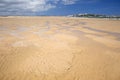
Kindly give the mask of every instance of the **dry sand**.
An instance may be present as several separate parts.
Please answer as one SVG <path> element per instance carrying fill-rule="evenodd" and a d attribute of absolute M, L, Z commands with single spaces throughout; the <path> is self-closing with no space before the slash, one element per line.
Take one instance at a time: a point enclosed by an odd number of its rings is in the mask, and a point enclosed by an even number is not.
<path fill-rule="evenodd" d="M 96 19 L 78 18 L 56 17 L 0 17 L 0 80 L 120 80 L 120 21 L 116 20 Z"/>

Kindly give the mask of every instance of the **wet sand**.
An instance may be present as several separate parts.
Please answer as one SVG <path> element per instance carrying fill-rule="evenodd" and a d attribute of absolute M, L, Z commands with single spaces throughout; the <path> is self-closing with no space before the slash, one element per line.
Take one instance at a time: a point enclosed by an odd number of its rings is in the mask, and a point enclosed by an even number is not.
<path fill-rule="evenodd" d="M 80 18 L 58 17 L 0 17 L 0 80 L 120 80 L 120 21 L 118 20 L 96 19 Z"/>

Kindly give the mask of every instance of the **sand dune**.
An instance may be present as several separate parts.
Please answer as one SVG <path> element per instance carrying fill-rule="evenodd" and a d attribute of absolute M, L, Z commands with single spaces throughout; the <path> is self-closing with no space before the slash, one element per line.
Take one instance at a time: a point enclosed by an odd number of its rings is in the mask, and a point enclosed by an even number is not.
<path fill-rule="evenodd" d="M 120 26 L 120 21 L 115 20 L 95 19 L 80 18 L 52 17 L 0 17 L 0 80 L 120 80 Z"/>

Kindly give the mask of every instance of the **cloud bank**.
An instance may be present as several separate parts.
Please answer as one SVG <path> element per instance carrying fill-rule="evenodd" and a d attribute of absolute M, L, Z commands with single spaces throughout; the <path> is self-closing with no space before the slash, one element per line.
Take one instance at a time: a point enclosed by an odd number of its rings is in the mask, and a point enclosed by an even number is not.
<path fill-rule="evenodd" d="M 34 13 L 39 12 L 47 11 L 51 9 L 56 8 L 58 4 L 63 5 L 69 5 L 76 4 L 77 1 L 84 1 L 82 0 L 0 0 L 0 15 L 34 15 Z"/>

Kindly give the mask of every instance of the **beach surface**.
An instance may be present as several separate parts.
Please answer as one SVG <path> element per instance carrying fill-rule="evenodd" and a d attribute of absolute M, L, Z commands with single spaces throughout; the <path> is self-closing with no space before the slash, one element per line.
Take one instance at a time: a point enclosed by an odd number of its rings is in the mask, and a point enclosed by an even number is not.
<path fill-rule="evenodd" d="M 91 18 L 82 18 L 60 17 L 23 17 L 25 16 L 17 17 L 12 16 L 8 17 L 0 17 L 0 80 L 120 80 L 120 20 L 99 19 Z"/>

